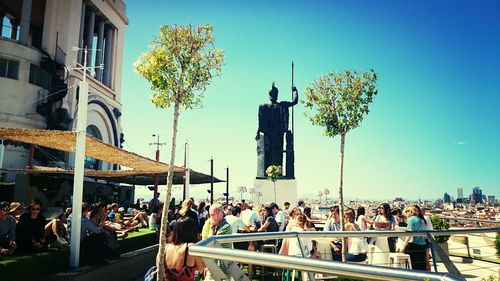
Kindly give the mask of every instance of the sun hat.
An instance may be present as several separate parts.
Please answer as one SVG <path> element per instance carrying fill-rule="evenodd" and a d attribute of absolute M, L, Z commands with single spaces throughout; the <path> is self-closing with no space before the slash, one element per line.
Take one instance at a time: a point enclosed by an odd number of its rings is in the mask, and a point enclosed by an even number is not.
<path fill-rule="evenodd" d="M 22 207 L 20 203 L 18 202 L 13 202 L 11 203 L 10 204 L 10 213 L 11 213 Z"/>

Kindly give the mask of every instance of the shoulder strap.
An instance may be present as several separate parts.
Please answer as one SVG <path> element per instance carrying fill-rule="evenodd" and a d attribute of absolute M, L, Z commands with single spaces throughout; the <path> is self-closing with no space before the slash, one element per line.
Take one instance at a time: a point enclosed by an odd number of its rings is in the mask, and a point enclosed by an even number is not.
<path fill-rule="evenodd" d="M 186 243 L 186 246 L 184 258 L 184 263 L 183 267 L 186 267 L 187 265 L 187 258 L 189 247 L 188 248 L 188 243 Z"/>

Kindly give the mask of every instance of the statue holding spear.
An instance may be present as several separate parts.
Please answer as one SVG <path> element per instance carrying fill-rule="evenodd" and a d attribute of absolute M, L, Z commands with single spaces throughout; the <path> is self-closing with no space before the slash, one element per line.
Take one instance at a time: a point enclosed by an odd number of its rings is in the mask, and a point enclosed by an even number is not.
<path fill-rule="evenodd" d="M 259 105 L 259 124 L 256 136 L 258 143 L 257 151 L 258 155 L 258 165 L 257 178 L 265 178 L 265 170 L 270 166 L 283 166 L 283 152 L 286 152 L 286 163 L 285 178 L 294 179 L 293 140 L 293 108 L 298 102 L 298 92 L 296 88 L 293 84 L 293 78 L 294 66 L 292 61 L 292 101 L 277 101 L 279 92 L 274 82 L 269 92 L 270 103 Z M 289 130 L 289 108 L 292 107 L 292 131 Z M 285 134 L 286 140 L 286 150 L 283 150 L 283 140 Z M 263 140 L 260 138 L 263 133 Z"/>

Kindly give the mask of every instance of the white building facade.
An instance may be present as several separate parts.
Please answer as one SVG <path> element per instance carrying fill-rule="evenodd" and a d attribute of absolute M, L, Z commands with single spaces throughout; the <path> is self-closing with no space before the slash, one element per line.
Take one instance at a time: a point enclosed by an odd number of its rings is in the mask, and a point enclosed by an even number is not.
<path fill-rule="evenodd" d="M 76 128 L 78 101 L 78 82 L 83 78 L 83 70 L 73 70 L 77 63 L 84 64 L 84 53 L 73 48 L 88 48 L 87 66 L 103 66 L 88 72 L 89 92 L 87 133 L 113 146 L 121 147 L 123 140 L 121 124 L 121 84 L 122 62 L 125 28 L 128 23 L 125 3 L 121 0 L 0 0 L 0 74 L 0 127 L 64 130 L 72 130 Z M 2 168 L 25 168 L 30 165 L 53 166 L 69 169 L 73 169 L 74 155 L 38 147 L 33 148 L 25 144 L 6 142 Z M 64 194 L 52 191 L 52 196 L 45 196 L 43 191 L 52 188 L 38 186 L 16 174 L 3 172 L 1 182 L 15 182 L 16 186 L 12 198 L 19 201 L 29 200 L 33 197 L 39 197 L 48 204 L 63 200 Z M 85 165 L 87 169 L 104 170 L 119 169 L 114 165 L 88 158 Z M 70 182 L 61 182 L 60 191 L 63 185 L 71 186 Z"/>

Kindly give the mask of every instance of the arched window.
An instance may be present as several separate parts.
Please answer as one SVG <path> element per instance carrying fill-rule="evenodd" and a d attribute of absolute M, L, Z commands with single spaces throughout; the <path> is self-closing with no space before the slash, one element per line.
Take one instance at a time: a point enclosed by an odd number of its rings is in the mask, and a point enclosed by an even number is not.
<path fill-rule="evenodd" d="M 86 156 L 85 159 L 85 168 L 95 170 L 100 170 L 101 168 L 101 161 L 98 160 L 91 157 Z M 100 140 L 102 140 L 102 137 L 97 127 L 93 125 L 91 125 L 86 128 L 86 133 L 91 136 Z"/>

